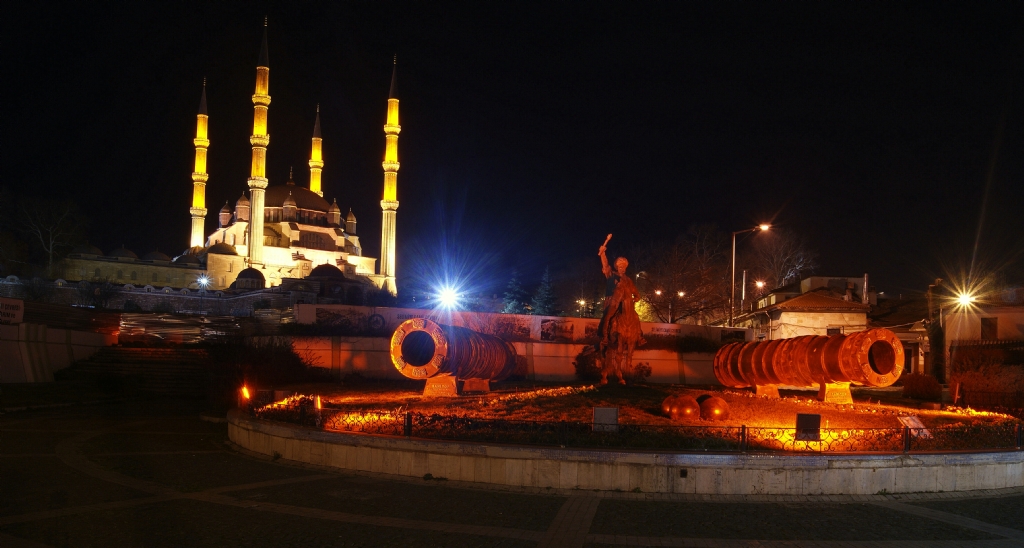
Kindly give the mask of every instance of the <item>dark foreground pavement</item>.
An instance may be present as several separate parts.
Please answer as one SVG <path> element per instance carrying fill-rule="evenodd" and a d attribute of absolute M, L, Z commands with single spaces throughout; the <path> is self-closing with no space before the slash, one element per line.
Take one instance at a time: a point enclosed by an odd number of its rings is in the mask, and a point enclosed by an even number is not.
<path fill-rule="evenodd" d="M 950 547 L 1024 546 L 1024 489 L 963 495 L 945 493 L 908 496 L 815 497 L 717 497 L 546 490 L 519 491 L 482 488 L 456 482 L 338 473 L 260 458 L 236 451 L 227 443 L 226 424 L 201 421 L 199 404 L 158 399 L 15 412 L 0 416 L 0 546 L 9 548 L 49 546 L 243 546 L 247 547 L 394 546 L 605 547 L 609 546 Z"/>

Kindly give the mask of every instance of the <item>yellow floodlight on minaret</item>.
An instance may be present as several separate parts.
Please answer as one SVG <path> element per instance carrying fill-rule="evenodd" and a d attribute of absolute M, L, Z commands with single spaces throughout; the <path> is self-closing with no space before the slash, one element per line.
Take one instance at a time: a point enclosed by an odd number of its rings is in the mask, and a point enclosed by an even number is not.
<path fill-rule="evenodd" d="M 383 279 L 381 286 L 393 294 L 397 294 L 395 262 L 395 253 L 396 211 L 399 205 L 397 198 L 397 175 L 400 165 L 398 159 L 397 144 L 401 127 L 399 123 L 399 101 L 396 95 L 397 56 L 395 56 L 390 90 L 389 94 L 386 123 L 384 129 L 386 140 L 386 148 L 382 164 L 384 171 L 384 189 L 381 204 L 383 217 L 382 222 L 382 235 L 380 275 Z"/>
<path fill-rule="evenodd" d="M 194 140 L 195 152 L 194 170 L 191 176 L 193 183 L 193 196 L 190 210 L 192 221 L 189 247 L 203 247 L 205 239 L 205 217 L 207 213 L 205 202 L 205 189 L 209 176 L 207 172 L 207 152 L 210 142 L 208 138 L 208 119 L 206 93 L 206 81 L 204 77 L 203 88 L 197 117 L 196 136 Z"/>
<path fill-rule="evenodd" d="M 266 174 L 266 154 L 270 139 L 267 130 L 268 111 L 271 100 L 269 93 L 269 66 L 267 40 L 267 21 L 265 17 L 262 43 L 257 68 L 255 92 L 252 98 L 254 109 L 253 134 L 249 137 L 252 148 L 251 175 L 248 180 L 250 191 L 250 210 L 248 258 L 250 265 L 263 265 L 263 239 L 265 191 L 268 185 Z"/>
<path fill-rule="evenodd" d="M 320 126 L 319 109 L 319 105 L 317 105 L 316 116 L 313 133 L 310 160 L 309 159 L 310 175 L 310 190 L 318 195 L 322 197 L 323 193 L 321 187 L 321 173 L 324 165 L 322 157 L 322 142 Z"/>

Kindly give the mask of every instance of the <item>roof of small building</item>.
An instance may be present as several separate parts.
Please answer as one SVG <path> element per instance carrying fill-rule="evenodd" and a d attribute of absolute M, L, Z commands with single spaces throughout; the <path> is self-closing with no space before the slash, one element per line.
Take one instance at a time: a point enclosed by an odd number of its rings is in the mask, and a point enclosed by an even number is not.
<path fill-rule="evenodd" d="M 828 296 L 815 292 L 810 292 L 792 298 L 777 304 L 766 307 L 766 310 L 797 311 L 851 311 L 866 312 L 870 309 L 870 305 L 864 304 L 858 302 L 845 300 Z"/>

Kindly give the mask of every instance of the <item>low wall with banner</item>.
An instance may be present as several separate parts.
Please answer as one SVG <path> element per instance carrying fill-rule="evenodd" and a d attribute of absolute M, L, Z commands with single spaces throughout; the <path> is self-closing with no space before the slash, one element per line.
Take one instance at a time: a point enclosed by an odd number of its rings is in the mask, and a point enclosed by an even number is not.
<path fill-rule="evenodd" d="M 292 336 L 291 340 L 293 347 L 299 355 L 318 367 L 329 368 L 336 377 L 358 374 L 368 378 L 385 379 L 404 379 L 391 362 L 389 350 L 390 339 L 385 337 L 304 337 Z M 668 350 L 639 350 L 634 353 L 633 364 L 643 363 L 651 366 L 651 374 L 647 382 L 660 383 L 707 385 L 718 384 L 713 372 L 712 364 L 713 354 L 705 353 L 680 353 Z M 527 342 L 512 342 L 517 354 L 524 362 L 523 366 L 526 377 L 533 380 L 564 382 L 576 380 L 574 362 L 577 356 L 588 345 L 578 344 Z"/>
<path fill-rule="evenodd" d="M 488 313 L 426 309 L 380 308 L 344 305 L 298 304 L 294 306 L 295 322 L 302 324 L 320 324 L 348 330 L 354 335 L 375 333 L 390 335 L 402 321 L 414 318 L 426 318 L 439 324 L 465 327 L 481 333 L 493 335 L 511 342 L 564 343 L 591 344 L 595 342 L 599 318 L 586 318 Z M 750 329 L 644 322 L 641 327 L 645 337 L 651 342 L 655 339 L 671 339 L 688 336 L 698 336 L 718 342 L 741 342 L 754 340 Z"/>
<path fill-rule="evenodd" d="M 26 323 L 14 325 L 0 325 L 0 383 L 50 382 L 54 380 L 53 373 L 69 366 L 79 360 L 86 359 L 103 347 L 117 343 L 117 335 L 56 328 L 50 328 L 45 325 Z"/>

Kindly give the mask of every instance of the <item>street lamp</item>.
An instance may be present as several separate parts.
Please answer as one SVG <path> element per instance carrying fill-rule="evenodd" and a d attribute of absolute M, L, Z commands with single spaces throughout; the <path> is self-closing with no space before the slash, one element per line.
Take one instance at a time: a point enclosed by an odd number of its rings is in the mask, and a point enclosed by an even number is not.
<path fill-rule="evenodd" d="M 735 310 L 734 304 L 735 298 L 735 272 L 736 250 L 736 236 L 743 233 L 769 230 L 771 226 L 768 224 L 761 224 L 755 227 L 743 230 L 732 232 L 732 250 L 731 273 L 730 311 L 729 318 L 729 326 L 733 327 L 734 314 Z"/>
<path fill-rule="evenodd" d="M 201 275 L 197 280 L 197 282 L 200 287 L 200 293 L 201 297 L 200 306 L 200 315 L 203 316 L 203 301 L 205 296 L 206 290 L 210 282 L 210 278 L 205 275 Z"/>
<path fill-rule="evenodd" d="M 579 306 L 579 312 L 581 319 L 583 316 L 586 304 L 586 300 L 582 299 L 581 299 L 576 302 Z"/>

